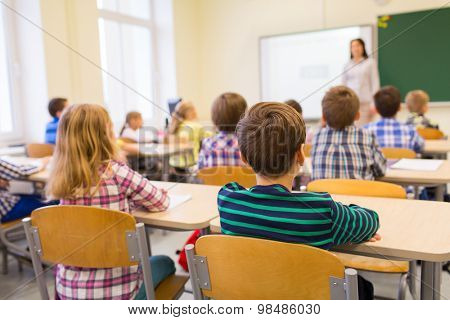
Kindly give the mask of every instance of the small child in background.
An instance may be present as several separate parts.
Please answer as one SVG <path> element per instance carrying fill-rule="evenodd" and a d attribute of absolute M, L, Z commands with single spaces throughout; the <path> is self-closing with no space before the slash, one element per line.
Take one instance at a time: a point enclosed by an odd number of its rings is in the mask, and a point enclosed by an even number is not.
<path fill-rule="evenodd" d="M 374 96 L 375 108 L 382 118 L 381 120 L 368 124 L 364 127 L 374 133 L 381 148 L 405 148 L 413 150 L 417 153 L 421 152 L 424 146 L 424 141 L 418 134 L 414 126 L 402 123 L 396 119 L 396 115 L 400 111 L 401 105 L 401 95 L 398 89 L 393 86 L 384 86 Z"/>
<path fill-rule="evenodd" d="M 201 169 L 206 167 L 227 166 L 240 166 L 242 165 L 237 137 L 235 131 L 237 124 L 247 109 L 247 102 L 240 94 L 228 92 L 222 94 L 214 100 L 211 110 L 211 117 L 214 124 L 219 131 L 216 135 L 204 139 L 199 153 L 198 168 Z"/>
<path fill-rule="evenodd" d="M 296 110 L 300 115 L 303 115 L 303 111 L 301 106 L 300 103 L 293 99 L 290 99 L 284 102 L 285 104 L 290 106 Z"/>
<path fill-rule="evenodd" d="M 70 106 L 64 113 L 59 126 L 57 143 L 54 156 L 54 165 L 47 187 L 48 194 L 53 198 L 60 199 L 62 205 L 78 205 L 98 207 L 126 212 L 131 214 L 136 208 L 143 208 L 150 212 L 165 211 L 169 205 L 169 199 L 167 191 L 154 186 L 140 174 L 132 170 L 125 164 L 118 160 L 118 156 L 112 122 L 107 111 L 102 106 L 84 104 Z M 140 266 L 117 268 L 85 268 L 58 264 L 56 268 L 56 293 L 61 300 L 102 299 L 142 299 L 146 295 Z M 175 272 L 174 262 L 168 256 L 151 256 L 150 260 L 155 288 L 164 279 Z"/>
<path fill-rule="evenodd" d="M 141 113 L 136 111 L 132 111 L 127 113 L 125 123 L 122 128 L 118 137 L 128 139 L 136 143 L 145 143 L 156 142 L 156 140 L 153 133 L 148 131 L 142 131 L 143 123 L 143 119 Z"/>
<path fill-rule="evenodd" d="M 232 182 L 222 187 L 218 194 L 218 207 L 223 234 L 253 237 L 307 245 L 327 250 L 334 246 L 346 243 L 361 243 L 365 241 L 377 241 L 381 237 L 375 233 L 379 227 L 379 221 L 377 213 L 369 209 L 353 205 L 348 206 L 336 201 L 327 193 L 303 192 L 292 192 L 292 183 L 305 159 L 303 148 L 305 140 L 305 125 L 301 116 L 294 110 L 281 103 L 271 102 L 262 102 L 252 107 L 238 124 L 237 133 L 242 160 L 250 165 L 256 174 L 257 185 L 249 189 L 244 188 L 236 182 Z M 373 299 L 373 286 L 359 276 L 359 293 L 361 299 Z"/>
<path fill-rule="evenodd" d="M 169 129 L 169 142 L 176 143 L 189 143 L 193 144 L 193 154 L 184 156 L 172 156 L 170 159 L 170 165 L 175 168 L 179 172 L 185 172 L 188 168 L 197 164 L 199 151 L 201 142 L 205 135 L 203 126 L 197 122 L 197 114 L 195 106 L 192 102 L 182 100 L 176 107 L 173 113 Z"/>
<path fill-rule="evenodd" d="M 405 100 L 406 106 L 410 114 L 406 122 L 408 124 L 413 125 L 417 128 L 418 127 L 433 128 L 437 129 L 440 127 L 429 119 L 424 115 L 428 112 L 429 106 L 428 107 L 429 99 L 429 95 L 425 91 L 421 90 L 415 90 L 407 93 Z"/>
<path fill-rule="evenodd" d="M 54 98 L 49 101 L 48 107 L 48 111 L 52 118 L 52 120 L 46 125 L 45 138 L 45 143 L 50 144 L 55 144 L 56 142 L 57 131 L 59 120 L 63 111 L 68 105 L 68 100 L 65 98 Z"/>
<path fill-rule="evenodd" d="M 359 110 L 360 105 L 359 100 L 355 92 L 349 88 L 344 86 L 337 86 L 330 89 L 325 95 L 322 101 L 322 105 L 323 119 L 327 126 L 321 129 L 313 138 L 311 153 L 312 165 L 312 179 L 354 179 L 373 180 L 384 175 L 386 170 L 386 161 L 378 145 L 374 134 L 364 129 L 355 126 L 354 122 L 358 120 L 360 115 Z"/>

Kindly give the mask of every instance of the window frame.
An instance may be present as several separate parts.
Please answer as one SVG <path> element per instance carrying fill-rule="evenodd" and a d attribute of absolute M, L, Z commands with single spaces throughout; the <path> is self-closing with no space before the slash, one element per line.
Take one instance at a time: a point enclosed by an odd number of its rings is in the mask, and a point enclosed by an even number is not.
<path fill-rule="evenodd" d="M 20 141 L 24 139 L 24 133 L 22 119 L 20 116 L 22 109 L 19 92 L 20 92 L 20 85 L 19 81 L 20 71 L 20 61 L 17 48 L 16 36 L 17 34 L 14 23 L 14 19 L 11 15 L 7 15 L 3 5 L 0 9 L 1 18 L 0 23 L 3 23 L 5 45 L 5 49 L 7 68 L 8 83 L 11 101 L 10 101 L 12 124 L 12 132 L 0 132 L 0 144 L 7 144 L 16 141 Z"/>
<path fill-rule="evenodd" d="M 147 28 L 149 30 L 151 47 L 151 60 L 150 64 L 151 66 L 150 73 L 152 86 L 150 89 L 152 94 L 150 105 L 158 104 L 161 98 L 160 95 L 160 86 L 158 80 L 159 71 L 158 41 L 157 37 L 158 37 L 154 14 L 155 10 L 154 0 L 147 0 L 149 3 L 149 20 L 106 9 L 102 9 L 98 7 L 98 3 L 97 1 L 98 17 L 98 22 L 100 19 L 109 20 L 121 24 L 125 24 Z M 143 119 L 147 122 L 155 120 L 155 111 L 152 109 L 150 118 Z M 127 111 L 126 101 L 123 101 L 125 110 L 126 113 Z M 119 36 L 120 38 L 120 42 L 123 43 L 122 32 Z M 122 69 L 123 67 L 123 56 L 122 59 Z M 122 74 L 124 74 L 124 70 L 121 70 Z M 103 91 L 105 85 L 103 82 Z M 108 105 L 105 106 L 109 109 Z"/>

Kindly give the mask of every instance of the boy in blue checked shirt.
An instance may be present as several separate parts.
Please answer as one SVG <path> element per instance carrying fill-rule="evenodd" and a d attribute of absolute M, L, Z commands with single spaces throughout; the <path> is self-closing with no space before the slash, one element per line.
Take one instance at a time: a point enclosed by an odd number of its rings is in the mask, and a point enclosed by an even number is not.
<path fill-rule="evenodd" d="M 365 127 L 376 135 L 378 142 L 382 148 L 388 147 L 395 148 L 404 148 L 411 149 L 418 153 L 422 151 L 424 146 L 424 141 L 418 134 L 414 125 L 410 125 L 402 123 L 395 119 L 395 118 L 401 107 L 401 96 L 399 90 L 393 86 L 385 86 L 378 91 L 374 96 L 375 108 L 382 118 L 381 120 L 367 125 Z"/>
<path fill-rule="evenodd" d="M 347 206 L 333 200 L 328 193 L 292 192 L 292 183 L 304 161 L 305 126 L 302 118 L 298 112 L 282 103 L 268 102 L 257 104 L 251 108 L 237 126 L 237 133 L 242 160 L 253 168 L 256 175 L 257 185 L 247 190 L 235 182 L 225 185 L 218 193 L 218 203 L 222 232 L 229 235 L 247 236 L 309 245 L 324 249 L 329 249 L 336 245 L 347 243 L 357 243 L 380 240 L 380 236 L 375 233 L 379 227 L 378 215 L 374 211 L 354 205 Z M 360 277 L 359 286 L 360 298 L 373 298 L 373 286 Z"/>
<path fill-rule="evenodd" d="M 311 155 L 312 161 L 312 179 L 354 179 L 373 180 L 384 175 L 386 170 L 386 161 L 378 145 L 374 134 L 364 129 L 359 128 L 354 125 L 354 121 L 359 120 L 359 100 L 354 91 L 347 87 L 343 86 L 338 86 L 330 89 L 325 95 L 322 101 L 323 121 L 327 124 L 314 137 L 312 143 Z"/>
<path fill-rule="evenodd" d="M 46 125 L 45 138 L 45 143 L 54 145 L 56 142 L 57 130 L 60 118 L 64 109 L 68 106 L 68 100 L 64 98 L 54 98 L 49 101 L 48 107 L 48 111 L 52 118 L 52 120 Z"/>

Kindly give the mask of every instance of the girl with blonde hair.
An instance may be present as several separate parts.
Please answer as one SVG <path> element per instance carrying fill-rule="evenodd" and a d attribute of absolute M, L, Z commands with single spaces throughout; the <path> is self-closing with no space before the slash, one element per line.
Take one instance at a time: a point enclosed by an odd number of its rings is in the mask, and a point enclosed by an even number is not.
<path fill-rule="evenodd" d="M 182 171 L 196 164 L 197 163 L 201 140 L 204 138 L 205 134 L 203 126 L 197 122 L 197 114 L 195 106 L 192 102 L 182 100 L 176 107 L 172 115 L 171 123 L 169 129 L 169 138 L 172 142 L 179 143 L 193 143 L 193 155 L 185 157 L 179 156 L 174 156 L 170 158 L 170 165 L 180 171 Z"/>
<path fill-rule="evenodd" d="M 47 192 L 51 197 L 59 199 L 62 205 L 85 205 L 117 210 L 130 213 L 137 207 L 141 207 L 149 211 L 163 211 L 167 209 L 169 204 L 169 199 L 166 191 L 155 187 L 146 179 L 138 173 L 133 171 L 125 164 L 119 161 L 111 119 L 104 108 L 97 105 L 81 104 L 69 107 L 65 110 L 60 121 L 52 173 L 47 188 Z M 122 268 L 99 269 L 74 267 L 58 264 L 56 270 L 56 291 L 59 299 L 128 299 L 143 298 L 145 294 L 141 269 L 137 266 Z M 150 258 L 155 287 L 168 276 L 175 272 L 174 262 L 167 256 L 154 256 Z"/>

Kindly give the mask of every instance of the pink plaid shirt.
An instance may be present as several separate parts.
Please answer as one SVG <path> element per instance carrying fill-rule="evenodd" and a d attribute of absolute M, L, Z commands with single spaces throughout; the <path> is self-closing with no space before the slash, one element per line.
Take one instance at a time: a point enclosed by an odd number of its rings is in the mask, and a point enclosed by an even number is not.
<path fill-rule="evenodd" d="M 165 190 L 158 189 L 146 179 L 126 165 L 112 160 L 108 165 L 103 166 L 100 170 L 101 180 L 99 188 L 93 196 L 80 196 L 73 199 L 61 199 L 61 205 L 82 205 L 99 207 L 131 213 L 135 208 L 142 207 L 150 211 L 162 211 L 168 209 L 169 199 Z M 140 267 L 136 266 L 121 268 L 100 269 L 75 267 L 58 264 L 56 270 L 56 288 L 59 299 L 134 299 L 143 281 Z"/>

